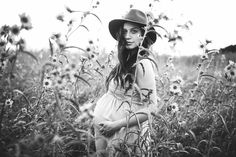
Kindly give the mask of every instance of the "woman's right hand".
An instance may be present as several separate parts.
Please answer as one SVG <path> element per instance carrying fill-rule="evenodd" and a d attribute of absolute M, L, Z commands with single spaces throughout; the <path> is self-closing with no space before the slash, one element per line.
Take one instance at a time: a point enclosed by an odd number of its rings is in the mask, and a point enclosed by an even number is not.
<path fill-rule="evenodd" d="M 113 134 L 117 131 L 117 127 L 115 122 L 111 121 L 104 121 L 100 123 L 99 124 L 100 128 L 99 130 L 103 136 L 107 137 L 111 137 L 113 135 L 115 135 Z"/>

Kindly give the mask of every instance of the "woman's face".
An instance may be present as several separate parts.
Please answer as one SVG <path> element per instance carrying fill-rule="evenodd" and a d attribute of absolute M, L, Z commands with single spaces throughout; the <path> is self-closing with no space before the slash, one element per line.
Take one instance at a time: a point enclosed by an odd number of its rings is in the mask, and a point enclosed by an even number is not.
<path fill-rule="evenodd" d="M 125 47 L 128 49 L 132 49 L 140 45 L 140 44 L 142 40 L 142 36 L 140 27 L 136 24 L 128 22 L 126 22 L 125 24 L 124 22 L 123 30 L 123 34 L 125 41 L 126 39 L 126 43 Z"/>

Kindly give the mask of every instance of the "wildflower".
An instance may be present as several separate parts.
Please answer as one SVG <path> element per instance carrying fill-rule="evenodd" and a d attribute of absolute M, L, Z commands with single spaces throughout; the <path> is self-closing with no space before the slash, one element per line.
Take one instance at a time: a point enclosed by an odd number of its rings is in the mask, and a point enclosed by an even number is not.
<path fill-rule="evenodd" d="M 0 50 L 5 50 L 7 44 L 6 41 L 0 39 Z"/>
<path fill-rule="evenodd" d="M 23 108 L 21 109 L 22 113 L 27 113 L 27 109 L 25 108 Z"/>
<path fill-rule="evenodd" d="M 170 93 L 173 94 L 178 95 L 182 95 L 182 90 L 181 92 L 180 84 L 176 83 L 174 83 L 170 85 Z"/>
<path fill-rule="evenodd" d="M 179 83 L 177 84 L 183 85 L 184 82 L 181 76 L 177 76 L 173 79 L 172 80 L 173 83 Z"/>
<path fill-rule="evenodd" d="M 21 27 L 27 30 L 31 29 L 32 27 L 32 25 L 30 17 L 25 14 L 25 13 L 18 15 L 20 16 L 20 20 L 22 25 Z"/>
<path fill-rule="evenodd" d="M 8 61 L 9 60 L 2 60 L 4 61 L 0 60 L 0 69 L 4 70 L 5 69 L 6 69 Z"/>
<path fill-rule="evenodd" d="M 17 36 L 17 34 L 18 36 L 20 32 L 20 28 L 16 25 L 13 25 L 10 29 L 10 30 L 12 34 Z"/>
<path fill-rule="evenodd" d="M 0 30 L 0 36 L 6 36 L 9 32 L 10 31 L 10 27 L 6 25 L 5 25 L 1 27 Z"/>
<path fill-rule="evenodd" d="M 171 104 L 167 107 L 167 111 L 172 112 L 170 113 L 175 113 L 179 111 L 179 108 L 177 103 L 173 103 Z"/>
<path fill-rule="evenodd" d="M 10 99 L 6 99 L 5 104 L 6 106 L 10 106 L 11 109 L 13 103 L 13 100 Z"/>
<path fill-rule="evenodd" d="M 10 36 L 9 35 L 7 39 L 8 41 L 8 42 L 12 44 L 16 44 L 16 41 L 15 36 L 11 35 Z"/>
<path fill-rule="evenodd" d="M 24 50 L 26 46 L 25 41 L 25 40 L 21 38 L 17 43 L 18 46 L 19 44 L 19 49 L 22 50 Z"/>
<path fill-rule="evenodd" d="M 198 82 L 196 81 L 194 81 L 193 84 L 194 86 L 198 86 Z"/>
<path fill-rule="evenodd" d="M 207 54 L 203 54 L 201 57 L 202 61 L 207 60 L 208 59 L 208 55 Z"/>
<path fill-rule="evenodd" d="M 64 22 L 64 15 L 61 14 L 57 16 L 56 19 L 62 22 Z"/>
<path fill-rule="evenodd" d="M 89 44 L 93 44 L 93 41 L 91 40 L 89 40 Z"/>
<path fill-rule="evenodd" d="M 167 63 L 166 66 L 168 68 L 171 70 L 175 70 L 174 64 L 171 62 L 172 63 Z"/>
<path fill-rule="evenodd" d="M 88 104 L 84 104 L 84 105 L 80 107 L 80 111 L 83 112 L 88 110 L 92 108 L 94 104 L 92 103 L 86 103 Z"/>
<path fill-rule="evenodd" d="M 45 87 L 47 89 L 52 87 L 52 81 L 51 80 L 46 78 L 46 79 L 43 80 L 43 87 Z"/>
<path fill-rule="evenodd" d="M 167 60 L 168 63 L 172 63 L 173 61 L 173 57 L 169 57 Z"/>
<path fill-rule="evenodd" d="M 225 78 L 228 80 L 231 80 L 236 78 L 236 65 L 233 61 L 229 61 L 229 63 L 224 69 L 225 73 L 223 74 L 225 74 Z"/>
<path fill-rule="evenodd" d="M 57 38 L 56 41 L 57 44 L 60 49 L 66 48 L 65 47 L 66 45 L 66 41 L 64 40 L 60 37 L 61 38 Z"/>
<path fill-rule="evenodd" d="M 51 58 L 51 59 L 53 63 L 57 63 L 58 62 L 58 58 L 57 55 L 53 55 Z"/>
<path fill-rule="evenodd" d="M 178 123 L 181 127 L 182 126 L 186 125 L 186 121 L 178 121 Z"/>
<path fill-rule="evenodd" d="M 73 10 L 66 6 L 66 10 L 70 13 L 74 12 L 73 11 Z"/>
<path fill-rule="evenodd" d="M 55 77 L 59 75 L 60 74 L 58 70 L 59 69 L 55 69 L 51 71 L 50 70 L 50 75 Z"/>
<path fill-rule="evenodd" d="M 60 137 L 60 136 L 56 134 L 53 138 L 52 141 L 52 143 L 58 143 L 56 142 L 61 143 L 62 141 L 62 137 Z"/>
<path fill-rule="evenodd" d="M 62 88 L 64 84 L 64 82 L 63 78 L 59 77 L 56 77 L 55 82 L 55 86 L 59 88 Z"/>
<path fill-rule="evenodd" d="M 61 34 L 59 33 L 54 33 L 53 35 L 52 33 L 51 39 L 56 40 L 60 38 L 61 36 Z"/>
<path fill-rule="evenodd" d="M 87 52 L 90 52 L 91 50 L 90 46 L 89 48 L 88 46 L 86 49 Z"/>
<path fill-rule="evenodd" d="M 90 118 L 89 117 L 87 113 L 88 112 L 81 112 L 83 113 L 79 115 L 75 120 L 76 123 L 80 123 L 82 120 Z"/>
<path fill-rule="evenodd" d="M 199 70 L 201 68 L 202 64 L 200 63 L 199 63 L 196 69 Z"/>
<path fill-rule="evenodd" d="M 235 79 L 236 77 L 236 69 L 231 69 L 225 72 L 225 78 L 231 80 L 231 79 Z"/>

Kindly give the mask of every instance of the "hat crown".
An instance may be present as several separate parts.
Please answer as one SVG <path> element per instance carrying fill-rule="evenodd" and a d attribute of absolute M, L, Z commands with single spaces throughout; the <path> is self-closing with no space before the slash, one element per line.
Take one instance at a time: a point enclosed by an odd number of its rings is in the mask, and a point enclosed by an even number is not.
<path fill-rule="evenodd" d="M 124 24 L 125 22 L 129 22 L 139 24 L 143 27 L 148 25 L 148 19 L 145 13 L 137 9 L 130 9 L 128 13 L 120 19 L 115 19 L 109 22 L 109 29 L 110 33 L 116 41 L 119 34 L 118 33 L 120 29 Z M 153 41 L 153 44 L 156 40 L 156 36 L 155 29 L 152 27 L 148 29 L 153 31 L 147 33 L 146 35 Z"/>
<path fill-rule="evenodd" d="M 138 23 L 142 24 L 147 25 L 147 18 L 145 14 L 145 13 L 142 12 L 142 11 L 135 9 L 131 9 L 124 17 L 124 19 L 132 21 Z"/>

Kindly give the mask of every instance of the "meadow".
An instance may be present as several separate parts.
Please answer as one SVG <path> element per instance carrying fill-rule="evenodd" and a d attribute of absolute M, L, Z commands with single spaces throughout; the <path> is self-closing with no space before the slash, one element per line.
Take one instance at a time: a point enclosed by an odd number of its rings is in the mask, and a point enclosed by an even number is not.
<path fill-rule="evenodd" d="M 26 15 L 22 13 L 21 18 L 22 26 L 9 26 L 5 25 L 1 27 L 0 58 L 0 156 L 13 157 L 91 157 L 96 156 L 96 149 L 94 143 L 94 132 L 92 123 L 94 106 L 101 95 L 106 91 L 104 82 L 108 74 L 117 62 L 115 51 L 107 52 L 96 45 L 93 41 L 89 41 L 86 50 L 76 46 L 69 46 L 61 40 L 61 33 L 53 34 L 49 39 L 49 49 L 36 52 L 32 52 L 25 50 L 26 41 L 18 37 L 22 29 L 27 30 L 32 28 L 31 24 Z M 154 51 L 153 55 L 158 67 L 156 74 L 157 92 L 159 98 L 158 103 L 163 105 L 160 112 L 152 112 L 152 120 L 150 124 L 151 144 L 147 146 L 144 142 L 139 142 L 132 145 L 127 144 L 125 140 L 115 149 L 114 156 L 120 157 L 127 156 L 174 157 L 232 157 L 236 155 L 236 111 L 235 107 L 236 95 L 236 66 L 234 54 L 224 54 L 219 50 L 210 50 L 206 47 L 211 43 L 206 40 L 201 47 L 204 55 L 185 57 L 176 57 L 161 55 Z M 82 18 L 86 18 L 90 12 L 85 12 Z M 138 147 L 140 154 L 133 153 Z M 71 50 L 78 51 L 78 53 L 71 53 Z M 68 8 L 68 12 L 74 12 Z M 80 27 L 87 27 L 81 24 Z"/>

